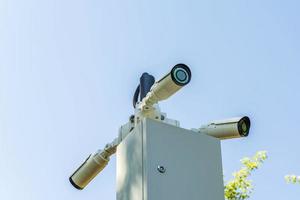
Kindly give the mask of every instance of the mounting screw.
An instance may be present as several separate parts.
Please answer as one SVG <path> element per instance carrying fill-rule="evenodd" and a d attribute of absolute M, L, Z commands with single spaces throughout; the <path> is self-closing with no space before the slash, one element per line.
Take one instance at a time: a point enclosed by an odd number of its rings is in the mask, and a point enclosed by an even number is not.
<path fill-rule="evenodd" d="M 165 173 L 166 171 L 165 167 L 164 166 L 160 166 L 160 164 L 157 168 L 157 170 L 161 173 Z"/>

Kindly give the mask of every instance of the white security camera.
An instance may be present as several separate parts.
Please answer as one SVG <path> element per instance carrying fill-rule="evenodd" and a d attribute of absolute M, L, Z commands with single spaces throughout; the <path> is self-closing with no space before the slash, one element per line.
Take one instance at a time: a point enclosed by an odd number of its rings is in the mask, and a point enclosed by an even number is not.
<path fill-rule="evenodd" d="M 212 136 L 221 139 L 221 140 L 226 139 L 236 138 L 247 137 L 249 133 L 250 127 L 250 121 L 249 117 L 245 116 L 244 117 L 240 117 L 222 120 L 214 121 L 208 124 L 202 126 L 198 129 L 196 130 L 197 132 Z"/>
<path fill-rule="evenodd" d="M 69 179 L 71 183 L 75 188 L 80 190 L 84 189 L 86 185 L 88 185 L 90 181 L 102 171 L 107 165 L 110 159 L 109 158 L 111 154 L 111 153 L 105 150 L 100 150 L 95 153 L 90 155 L 80 167 L 73 173 Z"/>
<path fill-rule="evenodd" d="M 187 65 L 183 64 L 177 64 L 172 68 L 171 72 L 170 72 L 158 81 L 152 86 L 150 91 L 148 93 L 143 99 L 141 104 L 142 110 L 146 107 L 150 107 L 159 102 L 168 98 L 174 94 L 184 86 L 188 84 L 190 82 L 191 78 L 191 71 Z"/>

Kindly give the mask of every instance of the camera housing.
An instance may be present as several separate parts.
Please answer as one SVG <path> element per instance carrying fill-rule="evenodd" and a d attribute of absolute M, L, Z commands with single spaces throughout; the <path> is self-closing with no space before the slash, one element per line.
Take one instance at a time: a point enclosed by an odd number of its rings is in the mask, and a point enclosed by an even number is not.
<path fill-rule="evenodd" d="M 94 154 L 91 154 L 79 168 L 70 176 L 69 180 L 72 185 L 77 189 L 81 190 L 85 188 L 91 181 L 95 176 L 96 176 L 105 168 L 109 161 L 109 157 L 105 151 L 100 150 Z"/>
<path fill-rule="evenodd" d="M 160 101 L 168 99 L 170 97 L 183 87 L 189 83 L 191 79 L 191 71 L 187 65 L 183 64 L 178 64 L 173 67 L 171 71 L 158 81 L 154 83 L 154 84 L 151 88 L 151 89 L 143 99 L 141 104 L 142 110 L 146 107 L 150 107 L 159 102 Z"/>
<path fill-rule="evenodd" d="M 237 138 L 246 137 L 249 135 L 250 127 L 251 125 L 250 118 L 246 116 L 242 116 L 244 117 L 238 117 L 229 119 L 214 121 L 200 127 L 197 131 L 198 132 L 218 138 L 222 140 L 227 139 Z"/>

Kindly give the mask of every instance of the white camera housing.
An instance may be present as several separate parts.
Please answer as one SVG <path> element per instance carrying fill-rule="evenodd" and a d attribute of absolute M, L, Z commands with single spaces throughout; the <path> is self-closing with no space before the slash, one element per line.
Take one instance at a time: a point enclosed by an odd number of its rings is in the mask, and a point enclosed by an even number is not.
<path fill-rule="evenodd" d="M 69 179 L 71 183 L 75 188 L 80 190 L 84 189 L 86 185 L 88 185 L 91 180 L 96 176 L 105 168 L 109 161 L 109 156 L 105 154 L 107 153 L 104 151 L 99 150 L 99 151 L 94 154 L 91 154 L 81 166 L 73 173 Z"/>
<path fill-rule="evenodd" d="M 243 137 L 247 137 L 249 133 L 251 123 L 249 117 L 245 116 L 243 117 L 238 117 L 229 119 L 214 121 L 202 126 L 198 129 L 196 129 L 197 132 L 212 136 L 216 138 L 218 138 L 222 140 L 225 139 L 239 138 Z"/>
<path fill-rule="evenodd" d="M 168 99 L 170 97 L 190 82 L 191 78 L 191 71 L 187 65 L 183 64 L 177 64 L 172 68 L 171 72 L 166 75 L 158 81 L 154 83 L 154 84 L 151 88 L 150 92 L 147 93 L 146 97 L 144 97 L 140 105 L 141 105 L 142 110 L 146 109 L 152 106 L 160 101 Z"/>

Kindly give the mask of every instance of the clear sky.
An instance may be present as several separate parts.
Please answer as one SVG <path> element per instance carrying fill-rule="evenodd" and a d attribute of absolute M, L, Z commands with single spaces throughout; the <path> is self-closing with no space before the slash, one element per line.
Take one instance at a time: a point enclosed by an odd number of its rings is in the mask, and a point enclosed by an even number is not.
<path fill-rule="evenodd" d="M 261 200 L 287 200 L 300 199 L 300 185 L 287 185 L 282 177 L 289 173 L 300 174 L 299 146 L 300 132 L 299 128 L 300 76 L 300 4 L 299 0 L 208 0 L 204 1 L 194 0 L 122 0 L 118 1 L 114 0 L 1 0 L 0 6 L 0 199 L 7 200 L 93 200 L 100 199 L 111 200 L 115 199 L 115 157 L 111 161 L 108 166 L 84 191 L 77 191 L 68 183 L 68 177 L 87 156 L 103 146 L 117 136 L 118 127 L 127 122 L 129 116 L 133 111 L 131 99 L 141 74 L 146 71 L 159 78 L 171 69 L 172 65 L 182 62 L 187 64 L 192 68 L 193 77 L 191 83 L 176 95 L 161 104 L 161 108 L 170 118 L 179 119 L 183 128 L 194 128 L 212 120 L 248 114 L 252 120 L 252 128 L 249 138 L 242 140 L 230 140 L 222 142 L 223 166 L 226 180 L 230 178 L 232 172 L 240 168 L 239 159 L 245 156 L 250 156 L 259 150 L 268 150 L 269 159 L 252 177 L 256 189 L 250 199 Z"/>

